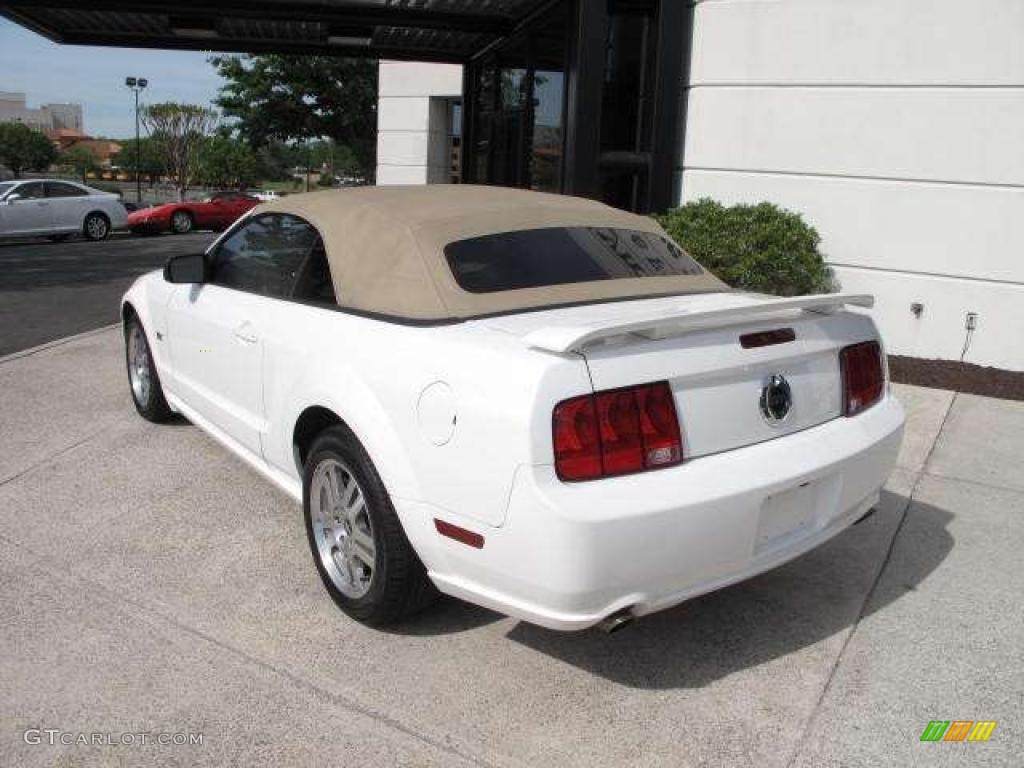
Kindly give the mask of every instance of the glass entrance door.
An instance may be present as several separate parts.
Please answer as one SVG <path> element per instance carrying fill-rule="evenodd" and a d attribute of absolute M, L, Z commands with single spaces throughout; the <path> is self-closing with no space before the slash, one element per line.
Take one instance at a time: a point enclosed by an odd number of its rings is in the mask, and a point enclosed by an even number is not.
<path fill-rule="evenodd" d="M 465 172 L 468 181 L 526 188 L 550 192 L 562 192 L 563 129 L 565 97 L 566 20 L 568 5 L 560 2 L 497 49 L 470 64 L 470 135 L 472 162 Z"/>
<path fill-rule="evenodd" d="M 655 0 L 644 1 L 611 2 L 607 28 L 602 96 L 599 168 L 600 197 L 612 206 L 635 211 L 645 211 L 650 209 L 647 193 L 652 133 L 653 80 L 655 71 L 653 31 L 657 7 Z"/>
<path fill-rule="evenodd" d="M 678 109 L 685 82 L 683 67 L 691 13 L 680 0 L 563 0 L 549 4 L 515 33 L 470 61 L 465 74 L 466 136 L 463 177 L 468 182 L 510 186 L 594 197 L 628 210 L 647 212 L 666 209 L 674 200 L 673 173 L 679 162 L 682 132 Z"/>

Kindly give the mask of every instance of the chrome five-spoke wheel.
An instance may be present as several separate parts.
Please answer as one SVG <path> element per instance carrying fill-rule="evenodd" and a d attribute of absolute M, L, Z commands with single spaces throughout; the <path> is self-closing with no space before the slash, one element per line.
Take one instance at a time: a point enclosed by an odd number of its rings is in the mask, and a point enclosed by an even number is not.
<path fill-rule="evenodd" d="M 322 566 L 336 588 L 347 597 L 355 599 L 361 598 L 369 591 L 376 568 L 376 552 L 372 525 L 363 491 L 350 468 L 335 458 L 325 458 L 315 468 L 310 489 L 310 496 L 313 530 L 317 552 Z"/>
<path fill-rule="evenodd" d="M 158 371 L 155 366 L 147 335 L 140 320 L 129 306 L 125 323 L 125 355 L 130 387 L 133 401 L 138 412 L 149 421 L 158 422 L 166 421 L 173 413 L 165 400 Z"/>
<path fill-rule="evenodd" d="M 305 449 L 301 441 L 297 447 L 303 459 L 303 507 L 308 540 L 317 570 L 330 596 L 341 609 L 353 618 L 372 626 L 383 626 L 400 621 L 428 605 L 436 595 L 436 591 L 407 537 L 377 470 L 363 446 L 346 425 L 338 423 L 322 429 Z"/>
<path fill-rule="evenodd" d="M 128 367 L 131 386 L 136 402 L 140 404 L 145 404 L 149 402 L 152 383 L 152 374 L 150 366 L 150 359 L 145 336 L 140 325 L 135 324 L 130 328 L 128 343 Z"/>

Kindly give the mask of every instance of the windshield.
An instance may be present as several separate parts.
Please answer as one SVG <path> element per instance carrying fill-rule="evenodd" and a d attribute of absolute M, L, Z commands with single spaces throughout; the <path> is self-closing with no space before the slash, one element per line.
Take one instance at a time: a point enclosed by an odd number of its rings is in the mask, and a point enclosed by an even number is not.
<path fill-rule="evenodd" d="M 0 182 L 0 198 L 3 198 L 16 184 L 15 182 Z"/>
<path fill-rule="evenodd" d="M 445 256 L 459 286 L 470 293 L 485 293 L 518 289 L 628 278 L 659 277 L 703 274 L 703 268 L 675 243 L 655 233 L 604 227 L 553 227 L 493 234 L 454 242 L 445 246 Z"/>

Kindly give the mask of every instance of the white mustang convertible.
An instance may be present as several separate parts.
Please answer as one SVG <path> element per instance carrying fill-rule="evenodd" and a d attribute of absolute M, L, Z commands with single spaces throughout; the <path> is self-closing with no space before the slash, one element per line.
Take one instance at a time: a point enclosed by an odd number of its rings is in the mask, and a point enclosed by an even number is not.
<path fill-rule="evenodd" d="M 889 391 L 885 358 L 873 320 L 854 307 L 871 306 L 871 297 L 843 294 L 780 298 L 733 292 L 695 262 L 651 220 L 585 200 L 509 189 L 437 186 L 364 188 L 295 196 L 260 206 L 229 229 L 206 253 L 173 258 L 162 272 L 141 277 L 123 299 L 129 385 L 139 414 L 156 422 L 180 412 L 302 503 L 313 560 L 331 597 L 354 619 L 381 626 L 426 607 L 437 590 L 553 629 L 618 628 L 638 617 L 768 570 L 819 545 L 870 512 L 896 460 L 904 413 Z"/>

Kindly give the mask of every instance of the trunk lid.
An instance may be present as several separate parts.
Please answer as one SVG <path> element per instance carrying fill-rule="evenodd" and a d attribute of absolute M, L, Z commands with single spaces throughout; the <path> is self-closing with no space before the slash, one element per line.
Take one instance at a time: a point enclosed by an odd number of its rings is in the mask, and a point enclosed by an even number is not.
<path fill-rule="evenodd" d="M 841 413 L 842 391 L 839 350 L 848 344 L 876 337 L 868 316 L 840 311 L 845 303 L 869 307 L 871 297 L 834 295 L 788 299 L 731 293 L 653 299 L 610 305 L 592 305 L 489 319 L 488 325 L 519 336 L 529 345 L 555 354 L 580 354 L 586 359 L 594 390 L 604 390 L 663 380 L 670 382 L 680 420 L 686 458 L 721 452 L 790 434 L 838 417 Z M 764 397 L 788 400 L 789 407 L 783 419 L 774 419 L 761 403 Z M 782 332 L 772 336 L 758 335 L 776 331 Z M 749 335 L 746 347 L 740 339 Z"/>

